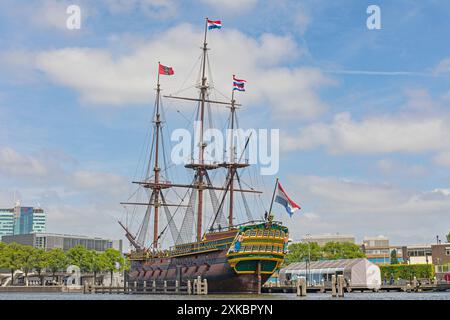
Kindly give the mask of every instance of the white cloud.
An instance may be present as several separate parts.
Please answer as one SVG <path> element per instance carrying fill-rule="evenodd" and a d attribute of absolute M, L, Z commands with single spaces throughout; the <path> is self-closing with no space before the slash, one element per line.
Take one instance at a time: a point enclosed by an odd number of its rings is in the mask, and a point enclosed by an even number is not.
<path fill-rule="evenodd" d="M 166 94 L 180 89 L 187 76 L 192 76 L 187 83 L 192 83 L 196 81 L 197 72 L 189 74 L 193 66 L 193 62 L 200 54 L 198 45 L 202 38 L 201 30 L 194 30 L 191 25 L 183 24 L 168 30 L 146 44 L 137 43 L 130 54 L 117 56 L 105 49 L 79 48 L 68 48 L 37 53 L 37 69 L 48 75 L 54 82 L 74 89 L 80 93 L 82 100 L 89 103 L 120 106 L 132 104 L 145 103 L 152 100 L 155 77 L 154 73 L 156 62 L 162 59 L 162 63 L 175 67 L 175 77 L 162 79 Z M 254 39 L 236 30 L 223 30 L 219 33 L 211 34 L 209 42 L 212 49 L 209 54 L 214 76 L 214 86 L 223 92 L 230 88 L 230 75 L 235 74 L 248 80 L 246 95 L 240 95 L 241 102 L 248 105 L 258 105 L 267 104 L 277 111 L 273 114 L 279 118 L 312 118 L 321 114 L 326 108 L 325 103 L 321 100 L 316 91 L 326 85 L 333 83 L 318 70 L 313 68 L 286 68 L 282 66 L 285 61 L 293 59 L 302 54 L 302 49 L 289 37 L 283 37 L 265 33 L 258 39 Z"/>
<path fill-rule="evenodd" d="M 0 178 L 3 182 L 4 187 L 0 190 L 0 206 L 8 207 L 13 205 L 14 192 L 17 200 L 21 200 L 23 205 L 42 206 L 48 214 L 48 232 L 106 236 L 117 238 L 122 238 L 122 234 L 117 225 L 117 219 L 123 215 L 119 202 L 126 199 L 129 189 L 128 181 L 122 176 L 116 174 L 79 168 L 77 163 L 69 156 L 61 152 L 54 152 L 46 150 L 35 154 L 25 154 L 7 146 L 2 146 L 0 150 Z M 62 165 L 61 163 L 71 163 L 68 167 Z M 102 228 L 98 228 L 100 224 Z"/>
<path fill-rule="evenodd" d="M 436 74 L 449 73 L 450 71 L 450 57 L 448 58 L 446 58 L 440 61 L 436 67 L 435 66 L 434 71 Z"/>
<path fill-rule="evenodd" d="M 177 6 L 175 1 L 171 0 L 103 0 L 103 2 L 107 7 L 111 13 L 116 14 L 124 14 L 128 13 L 133 10 L 138 10 L 149 16 L 153 18 L 164 19 L 175 16 L 177 13 Z"/>
<path fill-rule="evenodd" d="M 28 155 L 24 155 L 18 152 L 12 148 L 4 146 L 5 147 L 0 147 L 0 173 L 8 177 L 16 177 L 20 178 L 27 177 L 41 178 L 46 177 L 50 174 L 50 171 L 46 164 L 41 160 Z"/>
<path fill-rule="evenodd" d="M 24 154 L 9 146 L 0 146 L 0 175 L 4 180 L 9 179 L 17 185 L 28 189 L 38 186 L 45 188 L 56 188 L 67 193 L 73 193 L 99 191 L 100 194 L 117 195 L 126 193 L 128 189 L 125 179 L 121 176 L 111 173 L 83 169 L 79 169 L 76 161 L 68 155 L 62 152 L 43 150 L 41 152 L 33 154 Z"/>
<path fill-rule="evenodd" d="M 434 161 L 435 163 L 444 167 L 450 168 L 450 150 L 448 151 L 446 151 L 438 153 L 434 158 Z"/>
<path fill-rule="evenodd" d="M 313 124 L 302 129 L 297 137 L 292 137 L 287 140 L 288 144 L 284 149 L 288 151 L 299 149 L 309 149 L 323 146 L 331 153 L 371 154 L 386 153 L 420 153 L 445 149 L 450 149 L 450 141 L 446 138 L 450 135 L 449 119 L 445 117 L 418 117 L 405 115 L 393 116 L 376 116 L 368 117 L 360 121 L 353 120 L 349 113 L 339 113 L 330 124 L 320 123 Z"/>
<path fill-rule="evenodd" d="M 255 7 L 259 0 L 242 0 L 238 1 L 222 0 L 200 0 L 200 2 L 214 8 L 218 11 L 222 12 L 227 12 L 235 14 L 243 13 Z"/>
<path fill-rule="evenodd" d="M 427 172 L 426 168 L 420 165 L 408 165 L 392 159 L 387 159 L 385 158 L 377 161 L 376 166 L 379 171 L 384 175 L 393 176 L 416 177 L 423 176 Z"/>

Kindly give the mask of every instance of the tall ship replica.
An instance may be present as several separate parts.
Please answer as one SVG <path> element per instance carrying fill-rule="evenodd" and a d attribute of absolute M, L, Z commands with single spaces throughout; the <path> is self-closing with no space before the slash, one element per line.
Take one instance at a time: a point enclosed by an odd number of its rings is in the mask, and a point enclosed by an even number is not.
<path fill-rule="evenodd" d="M 237 123 L 236 110 L 240 105 L 235 102 L 233 89 L 231 101 L 227 102 L 210 100 L 211 85 L 207 76 L 208 56 L 207 35 L 211 21 L 206 19 L 198 85 L 199 94 L 198 98 L 173 96 L 163 96 L 166 98 L 184 100 L 196 104 L 196 122 L 199 126 L 199 145 L 191 160 L 184 167 L 193 172 L 191 183 L 175 183 L 166 178 L 167 167 L 162 130 L 165 119 L 163 119 L 162 100 L 159 74 L 173 74 L 173 70 L 160 64 L 159 68 L 149 158 L 146 162 L 146 172 L 144 178 L 134 182 L 143 193 L 147 200 L 139 202 L 123 202 L 123 206 L 145 207 L 145 213 L 136 233 L 131 232 L 128 223 L 119 222 L 132 246 L 132 251 L 128 254 L 131 264 L 125 279 L 130 288 L 135 284 L 141 287 L 145 284 L 151 286 L 152 281 L 178 281 L 182 283 L 200 277 L 207 280 L 209 293 L 260 293 L 262 284 L 281 266 L 287 251 L 288 229 L 279 222 L 273 221 L 273 216 L 269 213 L 258 212 L 262 220 L 254 220 L 245 195 L 262 193 L 243 183 L 239 172 L 249 167 L 248 161 L 242 159 L 244 154 L 236 154 L 236 149 L 231 138 L 227 160 L 212 162 L 205 160 L 205 149 L 207 145 L 204 138 L 206 117 L 210 111 L 210 104 L 229 108 L 228 129 L 235 130 Z M 173 189 L 182 190 L 185 197 L 179 197 L 178 204 L 169 201 L 168 192 Z M 213 185 L 211 171 L 221 171 L 224 177 L 222 185 Z M 172 234 L 173 246 L 163 249 L 161 238 L 168 231 Z M 247 221 L 236 222 L 236 214 L 239 209 Z M 236 206 L 237 196 L 241 201 L 243 206 Z M 251 137 L 247 137 L 244 152 Z M 209 214 L 210 223 L 204 223 Z M 152 241 L 146 246 L 147 238 Z M 164 217 L 166 225 L 161 223 Z"/>

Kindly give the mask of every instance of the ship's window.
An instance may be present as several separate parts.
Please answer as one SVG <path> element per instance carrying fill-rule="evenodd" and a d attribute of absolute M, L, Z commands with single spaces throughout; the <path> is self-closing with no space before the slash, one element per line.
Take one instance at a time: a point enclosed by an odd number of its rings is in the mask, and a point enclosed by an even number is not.
<path fill-rule="evenodd" d="M 267 237 L 269 232 L 267 231 L 269 230 L 265 230 L 263 233 L 263 236 L 266 237 Z"/>
<path fill-rule="evenodd" d="M 275 237 L 279 237 L 280 236 L 280 232 L 278 229 L 275 233 Z"/>
<path fill-rule="evenodd" d="M 245 252 L 250 252 L 252 250 L 252 246 L 245 246 Z"/>
<path fill-rule="evenodd" d="M 261 247 L 260 251 L 266 251 L 267 247 L 264 245 L 262 246 Z"/>

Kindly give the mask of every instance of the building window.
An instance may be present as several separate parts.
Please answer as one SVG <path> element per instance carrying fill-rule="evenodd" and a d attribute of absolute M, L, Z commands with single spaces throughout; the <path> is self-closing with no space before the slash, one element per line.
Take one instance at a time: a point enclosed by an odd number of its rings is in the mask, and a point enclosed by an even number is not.
<path fill-rule="evenodd" d="M 446 256 L 450 256 L 450 248 L 448 247 L 446 247 Z"/>

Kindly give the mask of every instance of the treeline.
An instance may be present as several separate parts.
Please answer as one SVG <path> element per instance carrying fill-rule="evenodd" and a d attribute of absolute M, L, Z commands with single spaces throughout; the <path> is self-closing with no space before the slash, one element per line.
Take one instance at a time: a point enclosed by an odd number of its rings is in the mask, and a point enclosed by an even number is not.
<path fill-rule="evenodd" d="M 346 259 L 365 258 L 365 255 L 358 245 L 348 242 L 340 243 L 342 242 L 328 242 L 323 247 L 314 242 L 310 243 L 305 243 L 297 243 L 291 244 L 288 248 L 289 252 L 286 257 L 286 263 L 298 262 L 302 262 L 310 259 L 310 261 L 329 260 Z"/>
<path fill-rule="evenodd" d="M 66 271 L 67 267 L 71 265 L 75 265 L 79 267 L 81 272 L 88 272 L 94 274 L 94 282 L 98 273 L 103 272 L 109 272 L 111 277 L 112 282 L 114 272 L 122 271 L 128 268 L 129 264 L 128 260 L 117 250 L 111 248 L 101 253 L 93 250 L 89 250 L 81 246 L 76 246 L 65 252 L 61 249 L 56 248 L 49 251 L 46 251 L 32 247 L 15 243 L 7 244 L 0 242 L 0 269 L 6 269 L 10 271 L 12 280 L 10 285 L 13 285 L 13 276 L 15 271 L 19 270 L 23 272 L 27 283 L 29 273 L 36 272 L 43 283 L 42 274 L 47 272 L 52 274 L 54 280 L 55 274 L 60 271 Z"/>
<path fill-rule="evenodd" d="M 392 278 L 395 280 L 398 279 L 411 280 L 415 277 L 418 279 L 432 279 L 435 275 L 434 264 L 417 264 L 413 265 L 401 264 L 396 265 L 381 265 L 380 268 L 381 274 L 381 278 L 389 280 Z"/>

